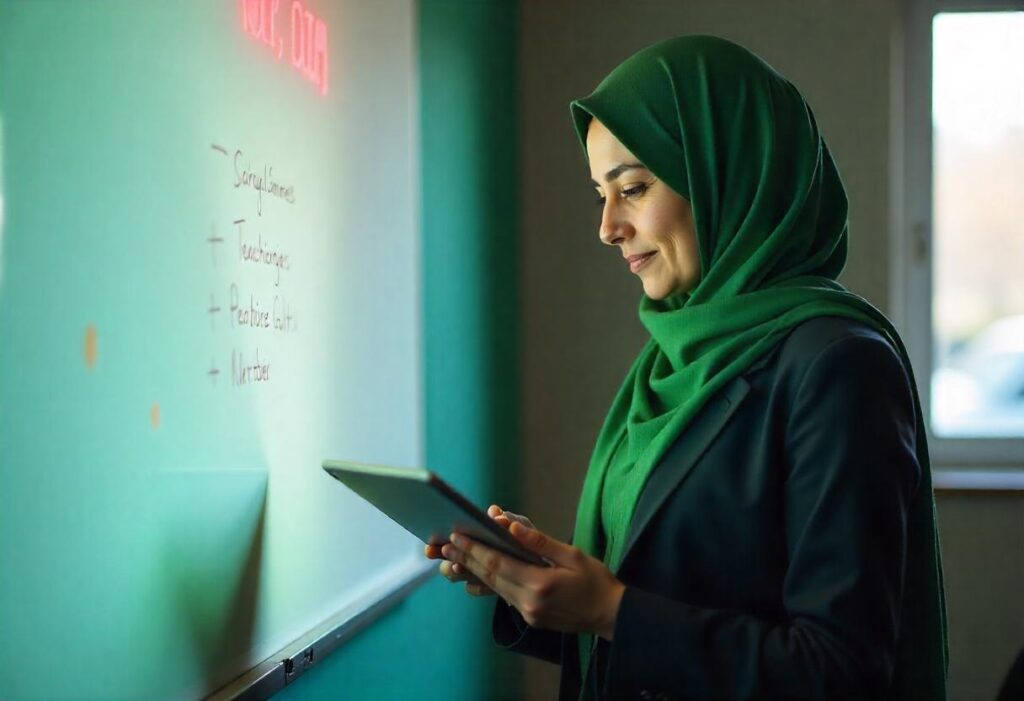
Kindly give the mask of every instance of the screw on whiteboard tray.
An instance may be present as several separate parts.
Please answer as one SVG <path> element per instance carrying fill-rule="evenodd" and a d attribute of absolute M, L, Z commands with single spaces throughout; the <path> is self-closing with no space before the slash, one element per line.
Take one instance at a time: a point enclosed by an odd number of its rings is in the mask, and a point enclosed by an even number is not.
<path fill-rule="evenodd" d="M 314 649 L 315 648 L 311 647 L 303 652 L 303 664 L 304 668 L 309 668 L 313 663 Z"/>

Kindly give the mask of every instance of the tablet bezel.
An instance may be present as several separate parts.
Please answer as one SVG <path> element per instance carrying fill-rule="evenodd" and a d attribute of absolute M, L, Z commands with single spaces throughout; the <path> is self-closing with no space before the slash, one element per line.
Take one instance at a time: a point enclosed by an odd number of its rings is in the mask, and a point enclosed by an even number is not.
<path fill-rule="evenodd" d="M 466 534 L 486 545 L 529 564 L 550 568 L 553 562 L 524 547 L 515 537 L 474 504 L 441 478 L 430 470 L 414 468 L 404 468 L 339 460 L 323 460 L 322 467 L 329 475 L 343 484 L 407 531 L 426 544 L 439 545 L 448 542 L 428 543 L 419 535 L 410 530 L 406 525 L 361 493 L 354 485 L 350 485 L 344 478 L 348 474 L 365 477 L 403 480 L 407 483 L 419 483 L 441 495 L 464 516 L 482 528 L 494 540 L 482 540 L 475 534 Z M 449 525 L 447 532 L 452 532 Z"/>

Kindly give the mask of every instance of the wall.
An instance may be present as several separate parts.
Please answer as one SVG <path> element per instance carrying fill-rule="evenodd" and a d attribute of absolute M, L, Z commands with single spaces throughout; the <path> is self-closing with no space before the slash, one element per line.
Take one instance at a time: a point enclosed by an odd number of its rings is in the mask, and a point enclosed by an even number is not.
<path fill-rule="evenodd" d="M 569 120 L 568 101 L 588 93 L 621 60 L 651 42 L 677 34 L 712 32 L 750 47 L 790 79 L 807 98 L 837 162 L 850 199 L 850 252 L 841 282 L 888 313 L 891 128 L 890 62 L 900 59 L 890 43 L 901 22 L 898 1 L 714 0 L 665 1 L 637 0 L 626 5 L 605 0 L 525 0 L 521 5 L 520 71 L 522 184 L 521 271 L 523 478 L 526 511 L 541 528 L 568 538 L 590 450 L 614 393 L 646 337 L 636 315 L 641 288 L 617 255 L 597 240 L 598 214 L 587 168 Z M 951 653 L 951 700 L 972 701 L 989 698 L 1024 637 L 1024 603 L 1018 593 L 1024 550 L 1021 546 L 1021 501 L 1013 497 L 952 497 L 939 499 L 948 583 Z M 523 660 L 529 698 L 551 698 L 557 689 L 557 668 L 542 662 Z"/>
<path fill-rule="evenodd" d="M 944 491 L 937 494 L 948 613 L 950 620 L 949 638 L 950 652 L 950 701 L 982 701 L 996 698 L 1001 684 L 1019 650 L 1024 646 L 1024 597 L 1021 593 L 1024 580 L 1024 492 L 969 492 Z"/>

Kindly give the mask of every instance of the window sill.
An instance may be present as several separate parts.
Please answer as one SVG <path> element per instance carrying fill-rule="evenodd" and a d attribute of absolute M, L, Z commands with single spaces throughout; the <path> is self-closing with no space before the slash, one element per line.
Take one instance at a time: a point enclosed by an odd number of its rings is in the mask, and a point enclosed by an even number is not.
<path fill-rule="evenodd" d="M 977 469 L 933 469 L 932 479 L 934 492 L 977 492 L 1024 493 L 1024 469 Z"/>

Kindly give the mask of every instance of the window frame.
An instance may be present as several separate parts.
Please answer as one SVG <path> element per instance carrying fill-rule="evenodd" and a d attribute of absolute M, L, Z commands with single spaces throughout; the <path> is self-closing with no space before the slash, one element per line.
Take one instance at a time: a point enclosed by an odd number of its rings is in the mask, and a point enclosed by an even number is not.
<path fill-rule="evenodd" d="M 933 206 L 932 49 L 932 25 L 935 14 L 946 12 L 1024 11 L 1024 0 L 906 0 L 903 4 L 902 26 L 893 33 L 891 101 L 892 130 L 890 139 L 891 163 L 891 224 L 889 290 L 893 323 L 905 338 L 908 353 L 913 364 L 926 425 L 932 465 L 939 471 L 1001 472 L 1011 468 L 1024 471 L 1024 438 L 940 438 L 933 433 L 930 424 L 934 337 L 932 321 L 932 226 Z"/>

